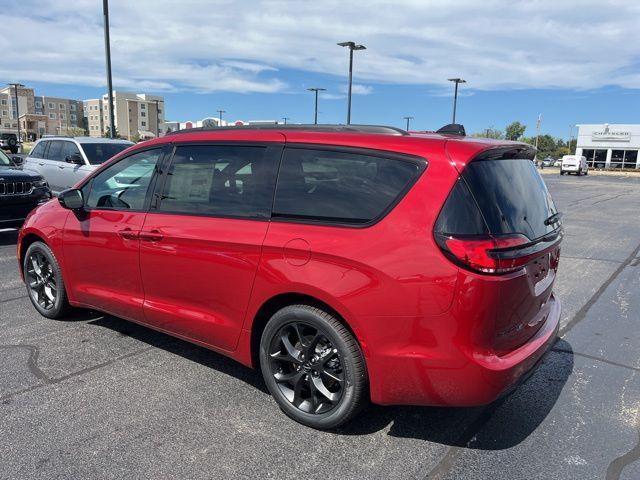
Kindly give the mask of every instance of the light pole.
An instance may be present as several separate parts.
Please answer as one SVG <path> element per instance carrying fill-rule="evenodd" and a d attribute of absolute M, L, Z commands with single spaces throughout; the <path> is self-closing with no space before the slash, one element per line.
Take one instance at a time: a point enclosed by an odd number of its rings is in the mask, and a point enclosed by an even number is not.
<path fill-rule="evenodd" d="M 337 45 L 349 48 L 349 71 L 348 94 L 347 119 L 347 125 L 349 125 L 351 120 L 351 104 L 352 90 L 353 58 L 353 54 L 354 50 L 363 50 L 367 48 L 364 45 L 356 44 L 352 41 L 338 43 Z"/>
<path fill-rule="evenodd" d="M 536 150 L 538 149 L 538 145 L 540 130 L 540 128 L 542 120 L 542 114 L 539 114 L 536 123 L 536 133 L 535 146 Z M 535 157 L 537 161 L 537 151 Z"/>
<path fill-rule="evenodd" d="M 287 119 L 288 121 L 289 117 L 282 117 L 283 121 L 284 121 L 284 125 L 287 125 Z"/>
<path fill-rule="evenodd" d="M 409 127 L 410 121 L 411 120 L 415 118 L 412 116 L 404 116 L 406 117 L 402 117 L 406 120 L 406 131 L 409 131 Z"/>
<path fill-rule="evenodd" d="M 21 135 L 19 114 L 18 87 L 24 87 L 24 85 L 19 83 L 11 83 L 8 85 L 14 87 L 15 100 L 16 104 L 17 133 L 18 143 L 19 152 L 22 153 Z"/>
<path fill-rule="evenodd" d="M 219 122 L 218 127 L 222 127 L 222 114 L 227 112 L 225 110 L 219 109 L 217 112 L 219 116 Z"/>
<path fill-rule="evenodd" d="M 465 79 L 459 78 L 451 78 L 447 80 L 455 83 L 454 103 L 453 104 L 453 115 L 452 124 L 456 124 L 456 111 L 457 105 L 458 85 L 461 83 L 466 83 Z"/>
<path fill-rule="evenodd" d="M 156 109 L 156 138 L 160 137 L 159 136 L 159 101 L 160 100 L 156 99 L 152 101 L 155 103 Z"/>
<path fill-rule="evenodd" d="M 115 123 L 114 110 L 113 93 L 112 78 L 111 65 L 110 44 L 109 21 L 108 0 L 103 0 L 104 33 L 105 45 L 106 67 L 107 73 L 108 93 L 110 128 L 110 138 L 115 138 Z"/>
<path fill-rule="evenodd" d="M 573 136 L 573 131 L 574 125 L 570 125 L 569 136 L 568 145 L 567 143 L 568 149 L 568 154 L 571 155 L 571 144 Z"/>
<path fill-rule="evenodd" d="M 314 124 L 318 124 L 318 92 L 322 91 L 326 91 L 326 88 L 313 87 L 311 88 L 306 89 L 315 93 L 315 99 L 314 120 Z"/>

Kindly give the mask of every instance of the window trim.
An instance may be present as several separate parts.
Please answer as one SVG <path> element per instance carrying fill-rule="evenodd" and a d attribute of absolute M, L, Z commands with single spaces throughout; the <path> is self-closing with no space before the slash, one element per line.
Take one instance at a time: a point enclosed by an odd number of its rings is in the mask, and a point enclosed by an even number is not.
<path fill-rule="evenodd" d="M 427 158 L 416 155 L 391 151 L 370 148 L 346 146 L 331 144 L 297 143 L 286 143 L 281 157 L 271 211 L 271 220 L 280 223 L 293 223 L 309 225 L 360 229 L 368 228 L 375 225 L 384 219 L 401 202 L 422 176 L 428 167 L 429 162 Z M 274 215 L 273 210 L 281 166 L 287 149 L 316 150 L 364 155 L 411 163 L 418 167 L 418 172 L 410 182 L 401 190 L 393 201 L 376 217 L 366 222 L 356 222 L 346 219 L 329 220 L 317 217 L 300 217 L 285 215 Z"/>
<path fill-rule="evenodd" d="M 154 198 L 158 177 L 162 175 L 162 166 L 169 152 L 166 144 L 158 146 L 151 146 L 134 151 L 127 155 L 112 161 L 107 162 L 97 169 L 75 188 L 83 191 L 83 208 L 86 213 L 94 211 L 118 211 L 138 213 L 149 213 L 152 198 Z M 159 150 L 160 154 L 146 194 L 142 209 L 127 209 L 95 207 L 91 209 L 87 204 L 93 185 L 93 181 L 95 177 L 105 170 L 118 163 L 132 156 L 153 150 Z M 86 196 L 83 188 L 87 187 Z M 160 164 L 160 172 L 158 167 Z"/>
<path fill-rule="evenodd" d="M 272 220 L 273 204 L 279 171 L 284 151 L 284 143 L 278 142 L 268 142 L 234 141 L 202 141 L 178 142 L 170 144 L 172 150 L 167 153 L 167 157 L 163 163 L 161 170 L 162 179 L 156 182 L 153 194 L 153 201 L 149 213 L 198 217 L 242 220 L 268 222 Z M 168 172 L 172 164 L 175 157 L 175 153 L 178 147 L 190 147 L 192 146 L 227 147 L 231 146 L 252 147 L 258 147 L 267 148 L 267 154 L 274 156 L 276 173 L 271 194 L 271 205 L 267 216 L 250 216 L 230 215 L 206 213 L 172 212 L 164 211 L 160 210 L 163 192 L 165 187 Z"/>

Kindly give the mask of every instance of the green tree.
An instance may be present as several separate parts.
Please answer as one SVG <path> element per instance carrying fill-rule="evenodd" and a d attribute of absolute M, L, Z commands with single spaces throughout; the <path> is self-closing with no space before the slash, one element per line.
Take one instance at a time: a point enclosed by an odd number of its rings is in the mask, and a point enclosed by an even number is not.
<path fill-rule="evenodd" d="M 521 124 L 519 121 L 514 121 L 505 128 L 505 138 L 508 140 L 516 141 L 522 137 L 526 129 L 526 125 Z"/>
<path fill-rule="evenodd" d="M 103 135 L 104 138 L 110 138 L 110 127 L 107 127 Z M 115 129 L 115 133 L 114 138 L 121 138 L 117 129 L 117 126 Z"/>
<path fill-rule="evenodd" d="M 87 135 L 87 131 L 83 128 L 77 127 L 71 127 L 67 129 L 67 134 L 74 137 L 79 136 L 85 136 Z"/>
<path fill-rule="evenodd" d="M 504 133 L 500 130 L 491 127 L 483 130 L 479 132 L 474 133 L 470 136 L 480 138 L 503 139 L 504 139 Z"/>

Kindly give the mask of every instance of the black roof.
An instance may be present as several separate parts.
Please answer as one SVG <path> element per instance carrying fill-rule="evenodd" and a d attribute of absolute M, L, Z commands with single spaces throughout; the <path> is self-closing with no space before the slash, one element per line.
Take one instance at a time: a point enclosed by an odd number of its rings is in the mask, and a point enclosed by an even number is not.
<path fill-rule="evenodd" d="M 408 135 L 408 132 L 402 129 L 390 126 L 368 125 L 363 125 L 323 124 L 267 124 L 265 125 L 248 125 L 220 127 L 207 127 L 193 128 L 169 132 L 165 135 L 172 135 L 206 131 L 245 130 L 308 130 L 320 132 L 362 133 L 394 135 Z"/>

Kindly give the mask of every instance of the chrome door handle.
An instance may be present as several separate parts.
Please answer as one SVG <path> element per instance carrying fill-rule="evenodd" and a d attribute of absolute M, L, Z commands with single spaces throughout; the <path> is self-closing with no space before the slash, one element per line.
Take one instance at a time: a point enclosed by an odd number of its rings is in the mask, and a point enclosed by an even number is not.
<path fill-rule="evenodd" d="M 59 169 L 63 169 L 66 168 L 62 165 L 59 165 L 58 167 Z"/>
<path fill-rule="evenodd" d="M 164 237 L 163 233 L 159 230 L 158 229 L 154 229 L 150 231 L 141 231 L 139 235 L 140 240 L 149 241 L 154 242 L 161 241 Z"/>
<path fill-rule="evenodd" d="M 138 233 L 134 231 L 129 228 L 125 228 L 125 229 L 118 231 L 118 234 L 121 238 L 130 240 L 134 240 L 139 238 L 139 233 Z"/>

